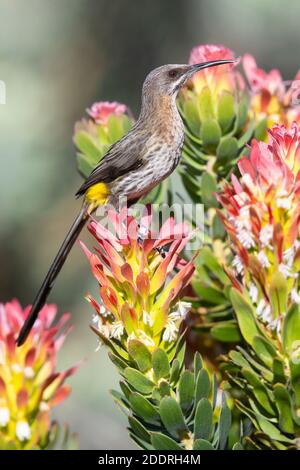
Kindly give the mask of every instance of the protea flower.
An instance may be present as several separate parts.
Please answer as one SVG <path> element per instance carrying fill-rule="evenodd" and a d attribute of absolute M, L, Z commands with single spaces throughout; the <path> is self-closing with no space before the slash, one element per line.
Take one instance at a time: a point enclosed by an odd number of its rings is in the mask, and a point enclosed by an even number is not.
<path fill-rule="evenodd" d="M 186 262 L 179 256 L 190 238 L 185 224 L 175 224 L 173 217 L 167 220 L 158 233 L 150 228 L 151 216 L 148 214 L 141 218 L 140 224 L 125 210 L 118 215 L 114 210 L 107 214 L 114 233 L 95 221 L 90 222 L 89 230 L 98 242 L 93 253 L 82 244 L 91 266 L 93 274 L 100 286 L 100 303 L 88 294 L 87 298 L 96 312 L 94 330 L 109 350 L 109 357 L 119 370 L 122 377 L 119 391 L 112 391 L 115 401 L 128 415 L 130 437 L 144 450 L 182 450 L 223 449 L 230 444 L 228 439 L 231 423 L 231 414 L 224 395 L 220 390 L 221 406 L 216 402 L 217 382 L 211 379 L 199 355 L 195 354 L 194 371 L 185 370 L 184 359 L 185 346 L 180 339 L 179 326 L 192 305 L 181 300 L 185 288 L 188 284 L 194 271 L 193 262 Z"/>
<path fill-rule="evenodd" d="M 256 124 L 256 136 L 260 139 L 267 140 L 267 128 L 271 128 L 274 123 L 283 124 L 287 126 L 291 125 L 293 121 L 300 122 L 300 107 L 291 101 L 296 91 L 293 87 L 294 81 L 289 86 L 283 80 L 280 71 L 276 69 L 267 72 L 262 69 L 258 68 L 255 60 L 253 56 L 249 54 L 245 54 L 243 58 L 243 67 L 250 86 L 251 101 L 250 104 L 250 116 L 255 118 Z M 295 80 L 299 80 L 300 76 L 300 70 L 296 75 Z"/>
<path fill-rule="evenodd" d="M 20 329 L 30 310 L 30 305 L 23 310 L 18 301 L 14 300 L 5 304 L 0 304 L 0 449 L 46 449 L 51 439 L 51 426 L 50 415 L 51 409 L 67 398 L 71 390 L 69 385 L 64 384 L 65 380 L 76 371 L 76 366 L 60 373 L 56 371 L 56 356 L 69 330 L 66 324 L 69 318 L 69 314 L 64 314 L 54 327 L 52 326 L 57 310 L 55 305 L 46 305 L 40 313 L 39 319 L 35 324 L 23 348 L 18 348 L 15 342 Z"/>
<path fill-rule="evenodd" d="M 232 351 L 225 359 L 227 363 L 226 367 L 234 387 L 239 387 L 243 393 L 241 401 L 237 401 L 238 408 L 252 420 L 255 430 L 249 441 L 251 446 L 260 449 L 280 449 L 299 448 L 300 423 L 299 418 L 300 400 L 299 373 L 300 349 L 299 270 L 300 238 L 299 225 L 300 207 L 299 203 L 300 179 L 300 133 L 297 124 L 293 123 L 290 129 L 276 124 L 268 133 L 268 143 L 253 141 L 249 157 L 243 157 L 238 164 L 242 177 L 232 176 L 231 183 L 226 184 L 219 198 L 224 210 L 221 215 L 232 242 L 232 249 L 235 254 L 233 265 L 235 273 L 227 271 L 232 282 L 231 299 L 242 335 L 248 346 L 247 350 L 241 348 L 237 351 Z"/>
<path fill-rule="evenodd" d="M 115 102 L 111 102 L 105 101 L 107 102 L 98 102 L 94 103 L 91 107 L 87 109 L 87 112 L 93 119 L 97 124 L 108 125 L 109 117 L 112 115 L 116 116 L 120 116 L 126 113 L 126 105 Z"/>
<path fill-rule="evenodd" d="M 85 118 L 75 124 L 73 140 L 78 150 L 77 159 L 79 172 L 85 177 L 89 175 L 99 161 L 103 158 L 109 147 L 127 133 L 133 124 L 133 119 L 129 110 L 126 105 L 116 102 L 97 102 L 87 109 L 87 113 L 90 119 Z"/>
<path fill-rule="evenodd" d="M 243 79 L 236 70 L 235 65 L 230 64 L 221 67 L 209 68 L 203 70 L 204 73 L 200 72 L 194 75 L 191 80 L 191 85 L 197 94 L 201 94 L 204 88 L 208 87 L 214 97 L 224 91 L 231 92 L 235 92 L 236 86 L 238 81 L 242 89 L 244 86 Z M 221 59 L 234 59 L 234 52 L 222 45 L 212 45 L 206 44 L 204 45 L 198 45 L 191 50 L 189 61 L 191 65 L 207 61 Z"/>
<path fill-rule="evenodd" d="M 214 71 L 210 69 L 197 73 L 188 84 L 180 93 L 178 100 L 179 107 L 185 124 L 186 134 L 181 170 L 181 177 L 187 191 L 192 198 L 194 202 L 203 202 L 209 206 L 212 198 L 206 195 L 206 189 L 216 184 L 221 177 L 228 174 L 244 145 L 252 134 L 251 122 L 247 117 L 248 109 L 247 97 L 244 92 L 244 82 L 235 65 L 214 67 Z M 189 60 L 190 64 L 217 59 L 234 58 L 234 52 L 222 45 L 199 45 L 192 49 Z"/>
<path fill-rule="evenodd" d="M 82 245 L 91 265 L 92 271 L 100 286 L 100 304 L 88 294 L 88 299 L 96 311 L 98 327 L 98 332 L 102 339 L 114 339 L 128 347 L 128 340 L 135 339 L 140 340 L 148 349 L 153 350 L 160 345 L 163 349 L 167 349 L 178 341 L 178 326 L 191 306 L 187 303 L 180 301 L 183 291 L 191 279 L 194 269 L 192 262 L 186 262 L 178 256 L 188 242 L 189 238 L 185 224 L 176 225 L 173 219 L 168 219 L 161 228 L 160 232 L 155 234 L 149 227 L 150 217 L 143 217 L 140 228 L 135 219 L 124 211 L 119 215 L 114 211 L 109 211 L 108 218 L 114 229 L 115 235 L 99 223 L 92 221 L 89 226 L 89 230 L 98 242 L 95 253 L 91 253 L 83 243 Z M 164 258 L 161 253 L 167 248 Z"/>
<path fill-rule="evenodd" d="M 233 175 L 230 184 L 225 185 L 224 191 L 217 197 L 226 211 L 221 216 L 232 240 L 235 257 L 233 263 L 236 275 L 246 285 L 259 317 L 271 330 L 277 328 L 281 330 L 281 321 L 289 306 L 294 302 L 299 303 L 300 299 L 298 288 L 299 257 L 300 251 L 299 225 L 300 207 L 299 200 L 300 188 L 299 184 L 300 154 L 300 133 L 297 124 L 293 123 L 289 130 L 284 126 L 275 125 L 268 131 L 269 137 L 268 143 L 253 141 L 251 147 L 249 158 L 243 156 L 238 164 L 241 174 L 240 179 Z M 279 305 L 274 296 L 274 290 L 278 282 L 281 286 L 281 290 L 285 290 L 286 301 Z"/>
<path fill-rule="evenodd" d="M 286 308 L 293 302 L 300 303 L 300 296 L 298 290 L 299 251 L 300 245 L 299 221 L 300 211 L 299 199 L 300 189 L 299 183 L 300 172 L 300 133 L 297 124 L 293 123 L 289 130 L 284 126 L 274 125 L 272 129 L 268 131 L 269 138 L 267 143 L 254 140 L 251 145 L 250 156 L 241 158 L 238 164 L 241 175 L 239 179 L 232 174 L 231 183 L 225 185 L 224 189 L 218 198 L 226 212 L 221 216 L 233 242 L 233 249 L 236 254 L 233 263 L 237 277 L 242 278 L 248 289 L 253 302 L 257 307 L 257 315 L 271 328 L 275 328 L 279 320 L 286 312 Z M 280 279 L 286 286 L 288 294 L 287 303 L 283 312 L 274 300 L 272 295 L 275 279 Z"/>

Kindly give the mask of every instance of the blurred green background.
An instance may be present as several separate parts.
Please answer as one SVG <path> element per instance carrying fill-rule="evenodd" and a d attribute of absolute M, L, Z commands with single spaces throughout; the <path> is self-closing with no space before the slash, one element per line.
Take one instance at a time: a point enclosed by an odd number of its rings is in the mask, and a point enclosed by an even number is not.
<path fill-rule="evenodd" d="M 290 0 L 286 6 L 282 0 L 245 0 L 241 2 L 229 0 L 0 0 L 0 79 L 7 84 L 7 105 L 0 105 L 1 210 L 0 227 L 0 298 L 2 302 L 17 296 L 24 306 L 30 303 L 58 247 L 80 204 L 73 196 L 81 181 L 76 171 L 75 155 L 72 139 L 73 124 L 95 100 L 116 100 L 127 103 L 136 115 L 140 104 L 140 90 L 145 74 L 154 67 L 166 63 L 183 63 L 187 61 L 190 49 L 198 43 L 222 43 L 235 51 L 238 56 L 249 51 L 256 56 L 259 65 L 267 69 L 274 67 L 280 68 L 285 79 L 292 79 L 299 67 L 299 52 L 300 32 L 299 25 L 300 3 L 296 0 Z M 95 353 L 96 337 L 88 328 L 92 312 L 83 295 L 88 289 L 95 293 L 95 285 L 85 258 L 76 245 L 49 299 L 58 304 L 60 312 L 72 311 L 74 328 L 61 352 L 59 367 L 67 367 L 84 356 L 86 362 L 72 380 L 73 392 L 70 398 L 56 410 L 56 415 L 60 420 L 69 422 L 73 431 L 78 432 L 81 449 L 119 449 L 134 448 L 125 431 L 126 421 L 113 402 L 107 390 L 117 385 L 117 375 L 109 362 L 104 348 Z"/>

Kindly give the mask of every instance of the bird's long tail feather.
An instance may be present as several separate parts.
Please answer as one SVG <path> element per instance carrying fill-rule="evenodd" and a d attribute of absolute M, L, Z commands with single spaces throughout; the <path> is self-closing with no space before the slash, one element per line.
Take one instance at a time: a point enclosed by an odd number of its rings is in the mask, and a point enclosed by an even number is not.
<path fill-rule="evenodd" d="M 25 341 L 33 326 L 37 318 L 40 311 L 44 305 L 56 279 L 71 249 L 85 224 L 88 217 L 88 208 L 86 204 L 84 204 L 80 212 L 73 223 L 58 252 L 36 296 L 29 314 L 19 334 L 17 341 L 18 346 L 22 345 Z"/>

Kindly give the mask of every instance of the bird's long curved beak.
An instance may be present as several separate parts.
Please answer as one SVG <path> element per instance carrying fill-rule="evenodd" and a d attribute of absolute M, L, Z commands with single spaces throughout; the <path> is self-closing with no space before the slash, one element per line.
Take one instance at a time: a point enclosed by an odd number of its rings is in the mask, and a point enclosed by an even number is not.
<path fill-rule="evenodd" d="M 195 73 L 203 69 L 220 65 L 235 63 L 239 62 L 239 59 L 225 59 L 221 60 L 208 61 L 190 66 L 190 68 L 186 73 L 187 77 L 189 77 Z"/>

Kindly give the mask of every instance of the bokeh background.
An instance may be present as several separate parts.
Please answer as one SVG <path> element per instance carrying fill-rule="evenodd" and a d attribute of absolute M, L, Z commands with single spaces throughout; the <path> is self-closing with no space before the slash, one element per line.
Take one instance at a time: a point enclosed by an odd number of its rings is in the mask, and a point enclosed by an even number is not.
<path fill-rule="evenodd" d="M 260 66 L 267 69 L 280 68 L 285 79 L 292 79 L 300 65 L 299 51 L 300 37 L 299 21 L 300 7 L 298 0 L 246 0 L 239 2 L 231 0 L 0 0 L 0 79 L 6 83 L 7 103 L 0 106 L 0 209 L 0 300 L 6 301 L 14 297 L 19 298 L 23 305 L 30 303 L 79 205 L 73 195 L 82 181 L 76 171 L 75 154 L 72 139 L 74 122 L 83 116 L 84 110 L 96 100 L 116 100 L 126 103 L 136 115 L 140 105 L 140 90 L 145 74 L 154 67 L 166 63 L 183 63 L 187 61 L 190 49 L 198 43 L 222 43 L 240 55 L 248 51 L 255 55 Z M 105 348 L 95 353 L 96 337 L 88 328 L 92 311 L 83 298 L 87 290 L 96 291 L 86 260 L 76 245 L 49 299 L 58 304 L 60 312 L 71 311 L 74 328 L 61 352 L 59 367 L 66 367 L 84 357 L 86 362 L 72 380 L 73 392 L 70 398 L 57 409 L 56 414 L 60 421 L 66 421 L 79 436 L 80 447 L 84 449 L 118 449 L 135 448 L 125 432 L 126 420 L 113 402 L 108 390 L 117 386 L 117 375 L 107 358 Z"/>

